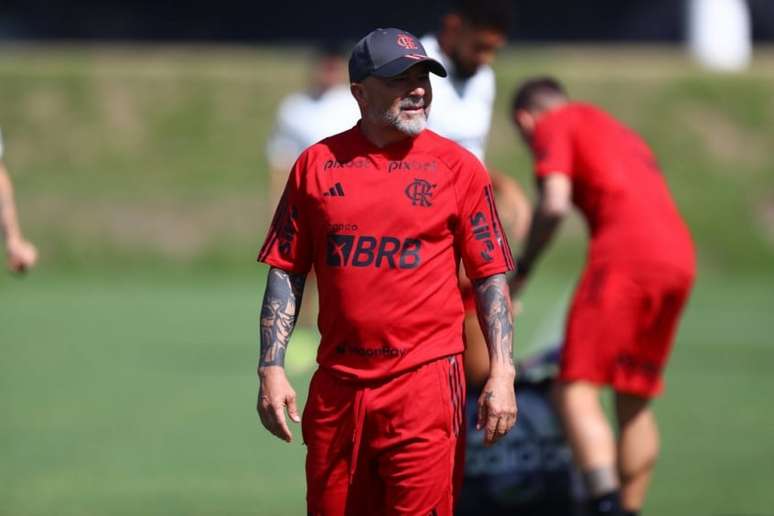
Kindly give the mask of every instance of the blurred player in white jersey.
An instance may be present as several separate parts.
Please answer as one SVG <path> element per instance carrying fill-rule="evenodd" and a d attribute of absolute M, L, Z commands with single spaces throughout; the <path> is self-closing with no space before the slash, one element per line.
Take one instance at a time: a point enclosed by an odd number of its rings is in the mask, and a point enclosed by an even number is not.
<path fill-rule="evenodd" d="M 435 34 L 426 35 L 421 41 L 429 56 L 441 62 L 448 71 L 448 77 L 431 77 L 434 96 L 434 107 L 428 121 L 430 129 L 460 144 L 484 162 L 486 145 L 490 129 L 496 93 L 495 76 L 491 65 L 498 50 L 506 44 L 512 13 L 511 3 L 506 0 L 457 0 L 442 18 L 440 30 Z M 511 240 L 519 240 L 526 234 L 531 214 L 530 204 L 522 189 L 515 180 L 505 174 L 488 167 L 496 197 L 497 204 L 504 227 Z M 484 338 L 478 324 L 472 292 L 465 277 L 461 280 L 466 310 L 466 341 L 465 367 L 469 384 L 474 387 L 487 377 L 488 360 Z"/>
<path fill-rule="evenodd" d="M 5 166 L 2 160 L 3 156 L 3 144 L 2 135 L 0 132 L 0 229 L 5 239 L 5 246 L 8 268 L 14 272 L 21 273 L 25 272 L 33 267 L 37 260 L 37 249 L 23 237 L 18 221 L 15 204 L 12 184 Z"/>
<path fill-rule="evenodd" d="M 342 132 L 352 127 L 356 123 L 360 116 L 357 104 L 353 98 L 346 83 L 347 71 L 343 50 L 334 45 L 320 47 L 311 68 L 307 90 L 292 93 L 283 99 L 278 109 L 273 131 L 268 141 L 266 151 L 270 169 L 270 193 L 269 206 L 275 206 L 285 185 L 290 168 L 303 150 L 326 137 Z"/>
<path fill-rule="evenodd" d="M 505 45 L 510 18 L 510 5 L 503 1 L 465 1 L 456 2 L 450 11 L 443 16 L 439 33 L 426 35 L 421 41 L 428 54 L 443 63 L 449 73 L 448 77 L 431 77 L 436 105 L 428 122 L 431 129 L 457 142 L 475 155 L 483 162 L 496 93 L 494 72 L 490 65 L 499 49 Z"/>

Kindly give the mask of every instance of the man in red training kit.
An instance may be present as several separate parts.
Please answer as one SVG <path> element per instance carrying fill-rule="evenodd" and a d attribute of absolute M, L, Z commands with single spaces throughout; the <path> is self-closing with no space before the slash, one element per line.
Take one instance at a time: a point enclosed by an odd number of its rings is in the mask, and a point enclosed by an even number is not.
<path fill-rule="evenodd" d="M 260 390 L 257 410 L 265 428 L 288 443 L 292 437 L 284 415 L 297 422 L 296 396 L 283 369 L 285 350 L 299 312 L 305 276 L 313 266 L 318 279 L 321 340 L 301 427 L 306 446 L 307 502 L 310 515 L 452 515 L 456 443 L 460 430 L 465 391 L 462 364 L 464 311 L 457 280 L 460 258 L 474 283 L 480 319 L 490 352 L 490 373 L 479 402 L 478 425 L 490 444 L 506 434 L 516 421 L 510 297 L 504 272 L 512 269 L 511 255 L 497 216 L 488 175 L 478 159 L 458 145 L 425 129 L 432 98 L 429 73 L 446 76 L 443 66 L 427 56 L 417 37 L 398 29 L 376 29 L 356 44 L 349 61 L 351 91 L 359 106 L 362 118 L 354 128 L 308 147 L 294 165 L 259 259 L 270 265 L 261 314 Z"/>
<path fill-rule="evenodd" d="M 517 91 L 513 105 L 513 120 L 532 151 L 540 193 L 527 239 L 511 287 L 515 294 L 520 290 L 532 267 L 574 201 L 588 223 L 591 240 L 586 268 L 581 278 L 569 314 L 555 398 L 578 466 L 583 472 L 591 498 L 590 514 L 636 515 L 642 506 L 659 447 L 658 431 L 649 401 L 662 391 L 662 377 L 683 306 L 689 296 L 695 273 L 695 254 L 689 232 L 676 209 L 653 153 L 639 136 L 596 107 L 569 101 L 560 83 L 548 77 L 526 81 Z M 599 400 L 600 387 L 610 385 L 616 394 L 615 404 L 619 433 L 616 441 Z"/>

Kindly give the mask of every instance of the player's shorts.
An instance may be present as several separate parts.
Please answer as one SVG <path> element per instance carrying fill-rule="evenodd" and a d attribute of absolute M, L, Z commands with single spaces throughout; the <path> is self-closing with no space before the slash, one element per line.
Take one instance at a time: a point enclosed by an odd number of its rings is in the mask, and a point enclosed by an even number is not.
<path fill-rule="evenodd" d="M 365 383 L 345 381 L 323 369 L 318 369 L 312 379 L 302 421 L 302 431 L 307 450 L 306 468 L 308 515 L 319 516 L 437 515 L 449 516 L 453 514 L 454 480 L 461 477 L 462 464 L 457 454 L 457 443 L 463 424 L 465 383 L 461 355 L 439 359 L 389 379 Z"/>
<path fill-rule="evenodd" d="M 559 380 L 564 381 L 583 380 L 602 385 L 610 385 L 618 392 L 651 398 L 663 391 L 663 371 L 670 353 L 680 316 L 693 284 L 693 275 L 676 269 L 649 265 L 638 267 L 591 265 L 584 272 L 574 296 L 567 323 L 566 338 L 561 358 Z"/>

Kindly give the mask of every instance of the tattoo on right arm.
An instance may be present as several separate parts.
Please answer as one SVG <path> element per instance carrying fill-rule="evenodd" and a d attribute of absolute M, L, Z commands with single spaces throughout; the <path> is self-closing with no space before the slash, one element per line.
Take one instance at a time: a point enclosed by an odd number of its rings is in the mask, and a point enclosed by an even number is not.
<path fill-rule="evenodd" d="M 305 276 L 288 272 L 277 268 L 270 268 L 260 316 L 260 352 L 259 367 L 270 366 L 284 366 L 285 353 L 299 314 L 305 281 Z"/>
<path fill-rule="evenodd" d="M 513 368 L 512 347 L 513 325 L 510 298 L 506 279 L 504 273 L 473 281 L 475 291 L 478 317 L 489 351 L 491 365 L 498 364 Z"/>

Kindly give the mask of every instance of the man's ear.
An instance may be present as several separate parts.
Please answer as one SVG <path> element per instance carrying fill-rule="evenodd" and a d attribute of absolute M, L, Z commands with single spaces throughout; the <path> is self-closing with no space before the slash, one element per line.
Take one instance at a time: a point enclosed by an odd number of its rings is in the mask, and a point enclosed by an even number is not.
<path fill-rule="evenodd" d="M 354 82 L 350 84 L 350 89 L 351 93 L 357 102 L 361 105 L 366 101 L 365 97 L 365 93 L 363 85 L 359 83 Z"/>
<path fill-rule="evenodd" d="M 529 111 L 522 109 L 518 109 L 513 112 L 513 120 L 514 124 L 524 132 L 528 133 L 532 133 L 534 131 L 535 123 L 535 118 Z"/>

